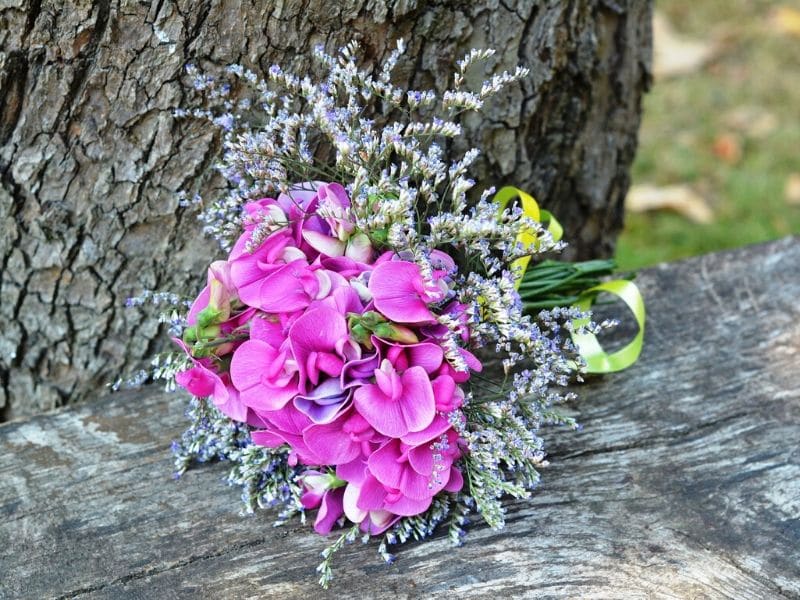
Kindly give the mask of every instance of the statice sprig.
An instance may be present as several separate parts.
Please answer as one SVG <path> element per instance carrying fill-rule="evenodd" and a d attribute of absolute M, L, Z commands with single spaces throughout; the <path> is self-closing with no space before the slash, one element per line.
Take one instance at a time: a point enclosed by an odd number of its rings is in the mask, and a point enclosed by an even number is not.
<path fill-rule="evenodd" d="M 287 72 L 276 65 L 269 69 L 267 80 L 238 65 L 230 68 L 228 72 L 253 89 L 262 102 L 258 127 L 253 128 L 247 112 L 231 112 L 230 100 L 223 105 L 223 157 L 219 170 L 234 185 L 225 197 L 207 207 L 201 215 L 207 233 L 215 237 L 224 249 L 229 248 L 243 203 L 260 196 L 287 190 L 285 182 L 321 179 L 352 182 L 348 190 L 354 199 L 353 215 L 360 229 L 372 238 L 393 224 L 422 236 L 426 222 L 416 210 L 418 202 L 434 204 L 441 213 L 444 192 L 450 190 L 457 215 L 466 209 L 466 192 L 475 185 L 465 172 L 479 154 L 470 149 L 461 160 L 448 165 L 440 141 L 461 135 L 461 125 L 452 120 L 453 109 L 477 109 L 490 96 L 527 75 L 525 68 L 489 78 L 475 95 L 457 88 L 446 91 L 440 96 L 432 90 L 404 90 L 391 83 L 391 76 L 406 47 L 401 40 L 376 75 L 357 65 L 358 47 L 351 43 L 334 56 L 317 47 L 313 55 L 327 73 L 317 80 Z M 362 186 L 371 184 L 380 189 L 380 198 L 400 200 L 403 210 L 392 209 L 382 218 L 373 218 L 385 211 L 369 200 L 370 193 L 364 194 Z M 491 58 L 493 51 L 473 51 L 459 63 L 459 77 L 475 62 Z M 199 75 L 193 68 L 188 71 L 198 91 L 215 90 L 215 79 Z M 390 120 L 379 129 L 367 115 L 378 111 L 388 115 L 387 109 L 397 111 L 403 120 Z M 315 149 L 327 148 L 333 151 L 332 162 L 314 160 Z M 195 116 L 205 115 L 220 126 L 218 114 L 208 111 L 195 112 Z M 216 96 L 227 99 L 227 92 Z"/>
<path fill-rule="evenodd" d="M 342 533 L 334 542 L 321 552 L 323 560 L 315 570 L 320 574 L 319 585 L 325 589 L 328 588 L 333 578 L 333 572 L 331 566 L 334 555 L 346 544 L 353 543 L 359 536 L 359 525 L 354 525 Z"/>

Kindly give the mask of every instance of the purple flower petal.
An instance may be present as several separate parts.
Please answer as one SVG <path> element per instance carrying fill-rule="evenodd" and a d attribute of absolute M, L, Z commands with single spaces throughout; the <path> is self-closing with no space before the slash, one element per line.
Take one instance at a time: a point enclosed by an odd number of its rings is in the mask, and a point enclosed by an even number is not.
<path fill-rule="evenodd" d="M 380 366 L 380 359 L 377 352 L 359 359 L 349 361 L 344 365 L 341 375 L 341 384 L 344 389 L 361 385 L 368 379 L 372 377 L 374 372 Z"/>
<path fill-rule="evenodd" d="M 410 432 L 402 437 L 401 441 L 405 444 L 412 446 L 417 446 L 433 440 L 439 437 L 444 433 L 453 427 L 446 418 L 439 414 L 436 414 L 430 425 L 421 431 L 415 432 Z"/>
<path fill-rule="evenodd" d="M 333 378 L 325 381 L 307 394 L 295 397 L 294 404 L 297 409 L 305 414 L 316 424 L 323 424 L 331 422 L 341 411 L 345 409 L 351 392 L 342 390 L 339 379 Z"/>
<path fill-rule="evenodd" d="M 435 402 L 430 380 L 423 367 L 411 367 L 401 376 L 404 394 L 400 401 L 406 426 L 410 432 L 423 430 L 430 425 L 436 415 Z"/>
<path fill-rule="evenodd" d="M 304 392 L 307 388 L 307 378 L 315 379 L 318 375 L 318 368 L 325 370 L 330 376 L 339 376 L 344 362 L 334 354 L 337 342 L 341 339 L 347 337 L 347 326 L 344 316 L 340 313 L 326 306 L 320 306 L 305 313 L 297 319 L 291 327 L 288 335 L 294 356 L 297 362 L 300 374 L 300 389 Z"/>
<path fill-rule="evenodd" d="M 350 208 L 350 201 L 345 189 L 341 184 L 334 182 L 330 183 L 319 186 L 318 193 L 320 202 L 325 201 L 330 202 L 342 208 Z"/>
<path fill-rule="evenodd" d="M 351 462 L 361 455 L 361 443 L 353 440 L 350 434 L 342 430 L 347 418 L 343 416 L 330 423 L 321 425 L 313 425 L 303 432 L 304 443 L 322 460 L 322 464 L 331 465 L 337 465 Z"/>
<path fill-rule="evenodd" d="M 445 490 L 451 492 L 457 492 L 461 490 L 463 486 L 464 482 L 462 474 L 460 470 L 455 467 L 451 467 L 450 472 L 449 479 L 444 487 Z"/>
<path fill-rule="evenodd" d="M 433 420 L 436 413 L 433 392 L 430 381 L 423 368 L 414 366 L 398 377 L 394 371 L 385 374 L 383 367 L 375 370 L 378 385 L 369 384 L 357 388 L 354 395 L 354 404 L 359 413 L 381 434 L 395 438 L 401 437 L 412 431 L 420 431 L 429 426 Z M 384 361 L 384 365 L 389 365 L 388 361 Z"/>
<path fill-rule="evenodd" d="M 382 393 L 377 385 L 366 385 L 356 389 L 354 396 L 354 404 L 359 413 L 381 434 L 396 438 L 401 436 L 408 432 L 400 403 Z"/>
<path fill-rule="evenodd" d="M 398 500 L 392 503 L 386 503 L 386 509 L 395 515 L 404 516 L 415 516 L 420 514 L 428 509 L 432 502 L 432 495 L 421 499 L 413 499 L 406 496 L 401 496 Z"/>
<path fill-rule="evenodd" d="M 317 533 L 324 535 L 330 533 L 339 518 L 344 514 L 343 505 L 344 488 L 338 488 L 326 491 L 322 498 L 322 502 L 315 520 L 314 528 Z"/>
<path fill-rule="evenodd" d="M 372 475 L 368 474 L 361 485 L 360 492 L 357 502 L 358 509 L 367 510 L 380 510 L 384 508 L 384 500 L 387 494 L 383 485 Z"/>

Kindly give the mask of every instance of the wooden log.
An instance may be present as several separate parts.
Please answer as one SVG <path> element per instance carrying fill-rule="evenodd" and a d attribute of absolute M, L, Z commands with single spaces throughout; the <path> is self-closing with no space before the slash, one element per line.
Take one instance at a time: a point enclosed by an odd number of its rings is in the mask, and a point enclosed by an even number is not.
<path fill-rule="evenodd" d="M 102 401 L 0 427 L 0 598 L 183 598 L 351 597 L 355 598 L 514 597 L 800 598 L 800 391 L 796 382 L 800 343 L 800 237 L 763 245 L 664 265 L 643 272 L 638 279 L 647 299 L 649 319 L 644 353 L 633 369 L 583 385 L 575 410 L 584 426 L 582 432 L 547 431 L 552 466 L 531 501 L 510 502 L 507 528 L 498 532 L 476 523 L 462 548 L 455 551 L 444 537 L 403 547 L 396 563 L 388 567 L 377 558 L 374 545 L 355 544 L 341 551 L 333 591 L 321 592 L 314 572 L 324 540 L 299 523 L 273 529 L 273 511 L 240 517 L 238 491 L 223 485 L 225 465 L 204 466 L 173 482 L 168 444 L 182 431 L 185 397 L 148 390 L 117 395 Z"/>

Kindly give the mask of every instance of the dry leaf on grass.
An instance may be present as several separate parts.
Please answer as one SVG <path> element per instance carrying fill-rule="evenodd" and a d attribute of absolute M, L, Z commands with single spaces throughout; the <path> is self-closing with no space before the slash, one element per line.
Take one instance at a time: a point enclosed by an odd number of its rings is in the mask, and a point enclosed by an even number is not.
<path fill-rule="evenodd" d="M 800 173 L 791 173 L 787 179 L 784 188 L 784 196 L 787 204 L 800 206 Z"/>
<path fill-rule="evenodd" d="M 676 33 L 667 19 L 661 14 L 655 13 L 653 17 L 653 73 L 656 79 L 660 79 L 688 74 L 697 71 L 712 58 L 717 51 L 716 43 L 709 41 L 691 39 Z"/>
<path fill-rule="evenodd" d="M 781 6 L 770 12 L 769 24 L 772 28 L 780 33 L 792 35 L 800 37 L 800 10 L 786 6 Z"/>
<path fill-rule="evenodd" d="M 729 133 L 725 133 L 717 136 L 712 145 L 712 150 L 715 156 L 720 159 L 729 164 L 736 164 L 742 159 L 742 149 L 740 141 L 734 134 Z"/>
<path fill-rule="evenodd" d="M 703 197 L 687 185 L 677 185 L 661 187 L 644 184 L 631 186 L 625 201 L 625 206 L 628 211 L 635 212 L 643 212 L 655 210 L 670 210 L 678 213 L 697 224 L 708 224 L 713 222 L 714 217 L 713 213 Z"/>

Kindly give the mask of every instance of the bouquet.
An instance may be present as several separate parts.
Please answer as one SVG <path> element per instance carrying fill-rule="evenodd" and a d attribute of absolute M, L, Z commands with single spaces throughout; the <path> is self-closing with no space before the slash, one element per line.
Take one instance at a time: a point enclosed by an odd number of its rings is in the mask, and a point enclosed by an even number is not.
<path fill-rule="evenodd" d="M 358 537 L 379 539 L 378 552 L 390 562 L 389 545 L 430 536 L 441 523 L 454 543 L 460 543 L 469 514 L 476 513 L 494 528 L 504 525 L 503 497 L 525 498 L 537 484 L 546 459 L 538 429 L 544 424 L 577 425 L 556 406 L 574 396 L 564 388 L 584 372 L 617 370 L 636 359 L 641 337 L 616 356 L 604 354 L 593 336 L 611 323 L 593 323 L 587 310 L 613 265 L 607 261 L 572 264 L 543 260 L 562 248 L 560 225 L 525 193 L 512 187 L 473 195 L 469 170 L 479 150 L 468 150 L 459 161 L 446 163 L 441 143 L 460 135 L 460 113 L 479 109 L 488 98 L 528 74 L 525 68 L 492 76 L 477 92 L 463 89 L 467 70 L 476 62 L 490 60 L 494 52 L 473 50 L 457 64 L 452 87 L 440 97 L 432 91 L 404 91 L 391 84 L 391 74 L 404 49 L 401 42 L 377 74 L 358 67 L 356 45 L 347 46 L 332 57 L 319 47 L 315 53 L 324 74 L 317 79 L 297 76 L 273 65 L 265 81 L 238 65 L 229 69 L 235 81 L 253 91 L 235 101 L 230 88 L 190 68 L 195 87 L 211 94 L 223 109 L 195 111 L 223 129 L 225 152 L 220 169 L 230 184 L 229 193 L 201 212 L 206 231 L 217 239 L 228 258 L 209 263 L 206 284 L 185 315 L 170 314 L 179 353 L 156 363 L 159 376 L 172 377 L 194 397 L 188 412 L 193 424 L 173 447 L 179 474 L 195 461 L 230 460 L 230 483 L 242 486 L 246 507 L 281 506 L 280 519 L 310 517 L 318 534 L 340 533 L 323 553 L 319 583 L 329 585 L 333 552 Z M 640 301 L 630 281 L 617 281 L 615 289 L 643 320 Z M 380 113 L 388 123 L 378 128 L 373 118 Z"/>

